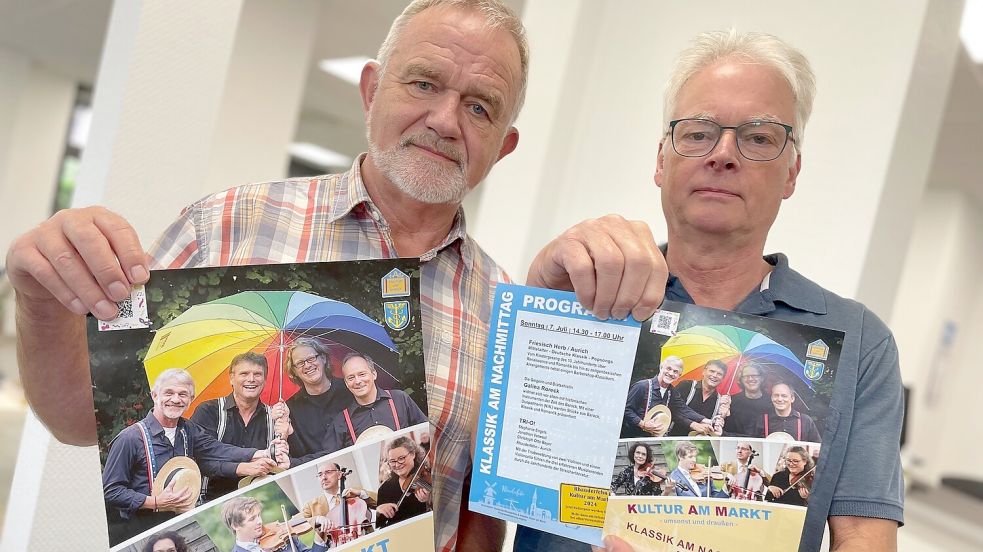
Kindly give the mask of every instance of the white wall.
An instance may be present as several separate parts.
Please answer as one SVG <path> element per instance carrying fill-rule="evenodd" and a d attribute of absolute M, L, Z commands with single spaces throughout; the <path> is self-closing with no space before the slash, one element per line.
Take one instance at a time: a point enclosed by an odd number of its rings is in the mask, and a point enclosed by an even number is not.
<path fill-rule="evenodd" d="M 892 317 L 890 323 L 899 346 L 903 380 L 914 389 L 909 413 L 910 439 L 905 451 L 911 462 L 911 474 L 922 481 L 934 485 L 943 474 L 974 474 L 979 471 L 967 460 L 983 456 L 983 445 L 975 418 L 979 336 L 983 335 L 983 287 L 979 276 L 983 271 L 983 209 L 961 191 L 930 188 L 922 199 L 904 266 Z M 951 334 L 949 341 L 944 337 L 947 332 Z"/>
<path fill-rule="evenodd" d="M 475 233 L 480 243 L 521 281 L 534 254 L 551 238 L 578 221 L 612 212 L 648 222 L 657 236 L 666 236 L 658 190 L 652 179 L 662 127 L 662 90 L 674 58 L 696 32 L 731 27 L 769 32 L 784 37 L 808 56 L 818 77 L 819 90 L 807 136 L 797 192 L 783 207 L 766 249 L 786 251 L 798 269 L 839 294 L 856 296 L 882 197 L 896 192 L 888 175 L 890 169 L 924 172 L 929 159 L 899 157 L 894 149 L 907 100 L 917 96 L 919 108 L 934 114 L 925 124 L 923 139 L 931 149 L 957 45 L 959 2 L 937 6 L 933 0 L 907 0 L 902 10 L 895 1 L 795 3 L 774 0 L 760 1 L 652 2 L 639 0 L 601 3 L 536 0 L 528 2 L 524 13 L 532 47 L 531 79 L 526 109 L 518 122 L 520 145 L 516 152 L 499 163 L 483 187 Z M 914 61 L 933 64 L 941 76 L 927 82 L 911 82 Z M 928 47 L 922 43 L 923 25 L 951 33 Z M 897 220 L 884 221 L 902 244 L 909 229 Z M 941 90 L 937 96 L 912 94 L 910 89 L 929 86 Z M 898 183 L 919 193 L 925 180 Z M 890 310 L 890 300 L 878 310 Z"/>
<path fill-rule="evenodd" d="M 15 52 L 0 48 L 0 151 L 0 205 L 4 209 L 3 220 L 0 224 L 0 253 L 3 257 L 16 236 L 50 216 L 77 85 L 71 80 L 56 74 Z"/>

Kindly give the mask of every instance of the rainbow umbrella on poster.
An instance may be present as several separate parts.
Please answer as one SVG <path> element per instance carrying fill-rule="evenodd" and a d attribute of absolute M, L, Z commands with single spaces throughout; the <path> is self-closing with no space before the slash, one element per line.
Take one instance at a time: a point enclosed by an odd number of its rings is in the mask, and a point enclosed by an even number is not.
<path fill-rule="evenodd" d="M 396 363 L 398 352 L 386 328 L 348 303 L 298 291 L 246 291 L 191 307 L 157 331 L 143 363 L 150 385 L 163 370 L 176 367 L 188 370 L 195 382 L 196 396 L 185 415 L 190 415 L 201 402 L 229 394 L 231 390 L 227 371 L 232 359 L 243 352 L 252 351 L 265 355 L 269 363 L 269 371 L 261 399 L 265 404 L 273 404 L 294 394 L 300 388 L 284 376 L 284 349 L 298 337 L 316 338 L 324 344 L 334 360 L 330 365 L 337 366 L 345 354 L 355 351 L 369 354 L 384 373 Z"/>
<path fill-rule="evenodd" d="M 677 356 L 684 362 L 681 379 L 701 379 L 704 365 L 711 360 L 721 360 L 728 366 L 727 373 L 716 391 L 721 394 L 735 394 L 742 391 L 738 384 L 739 373 L 746 364 L 755 364 L 772 373 L 789 374 L 802 381 L 809 390 L 814 390 L 813 381 L 806 377 L 804 364 L 787 348 L 761 333 L 727 325 L 707 325 L 692 327 L 679 331 L 664 344 L 661 351 L 663 361 L 667 356 Z"/>

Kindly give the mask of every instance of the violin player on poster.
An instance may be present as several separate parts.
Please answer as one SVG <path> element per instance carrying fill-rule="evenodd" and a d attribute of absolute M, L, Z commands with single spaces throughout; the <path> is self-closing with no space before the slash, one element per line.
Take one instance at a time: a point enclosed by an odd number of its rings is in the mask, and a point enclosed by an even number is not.
<path fill-rule="evenodd" d="M 713 484 L 714 480 L 721 480 L 725 478 L 719 467 L 709 469 L 697 462 L 698 448 L 689 441 L 679 441 L 675 448 L 675 453 L 678 463 L 676 468 L 671 472 L 670 477 L 676 484 L 676 496 L 712 498 L 728 498 L 728 492 L 716 489 Z"/>
<path fill-rule="evenodd" d="M 382 528 L 424 513 L 431 509 L 431 493 L 428 485 L 422 484 L 417 485 L 417 480 L 423 480 L 428 473 L 425 454 L 420 446 L 409 437 L 403 436 L 392 441 L 386 448 L 386 461 L 391 471 L 390 477 L 383 482 L 378 491 L 378 503 L 376 521 L 376 528 Z"/>
<path fill-rule="evenodd" d="M 352 471 L 336 462 L 322 462 L 317 465 L 316 472 L 322 491 L 321 495 L 310 501 L 302 508 L 301 515 L 309 521 L 330 549 L 342 543 L 372 532 L 370 508 L 375 507 L 375 501 L 366 491 L 356 488 L 341 489 L 341 480 Z M 342 496 L 345 500 L 347 511 L 342 510 Z"/>
<path fill-rule="evenodd" d="M 655 467 L 653 463 L 653 455 L 650 447 L 644 443 L 636 442 L 629 447 L 628 457 L 631 463 L 614 477 L 611 484 L 611 490 L 613 494 L 635 496 L 662 495 L 671 493 L 672 489 L 667 484 L 667 470 Z"/>
<path fill-rule="evenodd" d="M 313 547 L 308 547 L 294 535 L 284 534 L 280 536 L 272 535 L 276 530 L 273 523 L 264 525 L 262 515 L 263 505 L 254 498 L 246 496 L 240 496 L 227 501 L 223 505 L 221 511 L 222 520 L 235 537 L 235 545 L 230 552 L 267 552 L 270 548 L 269 542 L 277 541 L 275 550 L 289 550 L 299 552 L 323 552 L 328 549 L 315 533 L 315 542 Z"/>

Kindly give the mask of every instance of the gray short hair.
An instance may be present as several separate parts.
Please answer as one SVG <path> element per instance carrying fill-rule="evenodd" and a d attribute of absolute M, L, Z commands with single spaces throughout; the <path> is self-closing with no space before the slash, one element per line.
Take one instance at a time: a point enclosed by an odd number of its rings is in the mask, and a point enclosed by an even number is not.
<path fill-rule="evenodd" d="M 490 29 L 500 29 L 509 32 L 515 41 L 520 55 L 520 74 L 519 91 L 515 108 L 511 116 L 511 123 L 517 118 L 525 99 L 528 78 L 529 48 L 525 29 L 521 20 L 511 8 L 499 0 L 413 0 L 394 21 L 377 54 L 377 60 L 384 71 L 402 33 L 412 17 L 431 7 L 446 6 L 476 11 L 485 16 L 486 24 Z"/>
<path fill-rule="evenodd" d="M 816 88 L 816 79 L 809 62 L 800 51 L 773 35 L 757 32 L 739 32 L 733 29 L 701 33 L 696 36 L 691 46 L 682 52 L 678 58 L 666 86 L 664 97 L 664 134 L 668 133 L 670 120 L 676 116 L 675 111 L 679 93 L 687 81 L 701 70 L 725 58 L 736 58 L 773 68 L 789 83 L 795 102 L 794 139 L 793 145 L 797 153 L 801 153 L 805 127 L 811 114 Z"/>
<path fill-rule="evenodd" d="M 195 394 L 195 385 L 193 379 L 186 369 L 179 368 L 170 368 L 160 373 L 155 380 L 151 389 L 154 394 L 158 394 L 163 385 L 166 383 L 175 381 L 188 387 L 193 398 Z"/>
<path fill-rule="evenodd" d="M 684 368 L 684 363 L 680 357 L 671 355 L 667 357 L 660 363 L 659 368 L 660 372 L 666 366 L 671 365 L 676 367 L 681 370 Z"/>

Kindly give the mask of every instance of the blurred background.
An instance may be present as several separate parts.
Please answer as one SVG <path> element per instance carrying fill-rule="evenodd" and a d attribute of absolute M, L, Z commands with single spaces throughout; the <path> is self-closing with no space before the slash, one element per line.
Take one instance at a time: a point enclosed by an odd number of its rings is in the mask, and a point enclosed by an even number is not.
<path fill-rule="evenodd" d="M 805 52 L 818 76 L 818 94 L 803 153 L 803 168 L 795 195 L 783 205 L 766 250 L 787 252 L 794 267 L 836 293 L 863 301 L 892 327 L 899 345 L 908 404 L 903 452 L 909 487 L 902 551 L 983 550 L 983 477 L 974 463 L 983 455 L 983 438 L 975 413 L 975 337 L 983 336 L 983 36 L 983 0 L 835 0 L 810 4 L 778 1 L 511 0 L 527 24 L 532 54 L 528 99 L 518 122 L 520 145 L 466 201 L 469 231 L 520 282 L 533 255 L 551 238 L 578 221 L 612 212 L 648 222 L 657 237 L 666 235 L 658 191 L 652 180 L 662 127 L 662 89 L 674 58 L 696 32 L 730 27 L 771 32 Z M 0 0 L 0 250 L 4 255 L 13 239 L 60 208 L 101 203 L 128 217 L 148 245 L 184 206 L 205 194 L 242 183 L 345 170 L 366 145 L 357 82 L 362 64 L 374 54 L 405 0 L 295 0 L 288 3 L 269 0 Z M 18 382 L 10 285 L 0 277 L 0 514 L 3 518 L 0 550 L 104 549 L 106 541 L 96 450 L 55 443 L 27 410 Z"/>

